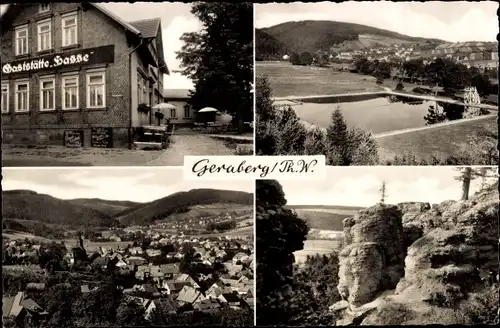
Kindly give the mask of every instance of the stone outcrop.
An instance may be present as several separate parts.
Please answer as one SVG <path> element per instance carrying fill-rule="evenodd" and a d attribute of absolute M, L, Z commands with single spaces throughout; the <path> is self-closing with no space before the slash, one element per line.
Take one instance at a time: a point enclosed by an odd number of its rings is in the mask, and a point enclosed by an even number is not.
<path fill-rule="evenodd" d="M 339 283 L 338 288 L 340 295 L 352 305 L 357 306 L 367 303 L 374 299 L 380 291 L 395 288 L 398 282 L 404 273 L 404 258 L 406 253 L 404 243 L 404 236 L 401 218 L 401 211 L 395 206 L 378 205 L 359 212 L 355 217 L 347 218 L 343 221 L 346 247 L 339 253 Z"/>
<path fill-rule="evenodd" d="M 457 306 L 462 306 L 484 283 L 485 278 L 497 274 L 499 270 L 498 229 L 499 197 L 496 186 L 473 196 L 467 201 L 446 201 L 439 204 L 417 203 L 402 203 L 395 206 L 375 206 L 362 211 L 357 216 L 343 220 L 346 246 L 339 254 L 339 290 L 344 300 L 335 304 L 331 308 L 339 319 L 336 325 L 351 325 L 355 322 L 362 325 L 421 324 L 448 324 L 459 323 L 463 315 Z"/>

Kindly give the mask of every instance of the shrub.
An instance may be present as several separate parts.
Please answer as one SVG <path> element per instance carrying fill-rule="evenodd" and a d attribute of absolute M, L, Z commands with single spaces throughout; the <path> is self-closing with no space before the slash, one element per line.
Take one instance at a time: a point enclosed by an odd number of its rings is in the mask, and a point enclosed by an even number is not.
<path fill-rule="evenodd" d="M 399 91 L 404 90 L 404 86 L 402 82 L 400 80 L 396 86 L 395 90 Z"/>

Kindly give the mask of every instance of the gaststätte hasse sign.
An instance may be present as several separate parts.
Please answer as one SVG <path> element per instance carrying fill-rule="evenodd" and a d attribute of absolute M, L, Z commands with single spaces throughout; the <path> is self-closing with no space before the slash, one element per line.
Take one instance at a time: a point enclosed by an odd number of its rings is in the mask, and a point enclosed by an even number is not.
<path fill-rule="evenodd" d="M 57 54 L 53 54 L 35 58 L 13 61 L 2 65 L 2 74 L 8 74 L 30 72 L 34 72 L 54 68 L 59 68 L 72 66 L 76 66 L 114 62 L 114 45 L 85 49 Z"/>

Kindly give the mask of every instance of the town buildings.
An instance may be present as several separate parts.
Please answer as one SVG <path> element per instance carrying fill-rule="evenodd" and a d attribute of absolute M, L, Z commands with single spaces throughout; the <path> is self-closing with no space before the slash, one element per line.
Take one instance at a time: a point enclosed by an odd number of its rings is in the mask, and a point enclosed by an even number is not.
<path fill-rule="evenodd" d="M 2 68 L 1 83 L 2 100 L 1 105 L 3 142 L 17 144 L 51 144 L 72 147 L 130 147 L 139 136 L 141 126 L 162 123 L 154 119 L 154 113 L 139 110 L 140 104 L 153 105 L 163 101 L 163 74 L 169 74 L 163 52 L 161 22 L 159 18 L 132 22 L 127 22 L 113 14 L 99 4 L 85 3 L 43 3 L 37 4 L 10 4 L 0 19 Z"/>

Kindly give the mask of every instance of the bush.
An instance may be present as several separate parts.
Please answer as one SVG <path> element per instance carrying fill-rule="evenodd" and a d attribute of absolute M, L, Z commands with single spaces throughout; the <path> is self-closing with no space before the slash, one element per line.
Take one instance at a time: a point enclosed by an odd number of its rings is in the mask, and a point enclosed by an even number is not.
<path fill-rule="evenodd" d="M 400 91 L 404 90 L 404 86 L 402 82 L 400 81 L 399 80 L 398 84 L 397 84 L 395 89 L 396 91 Z"/>

